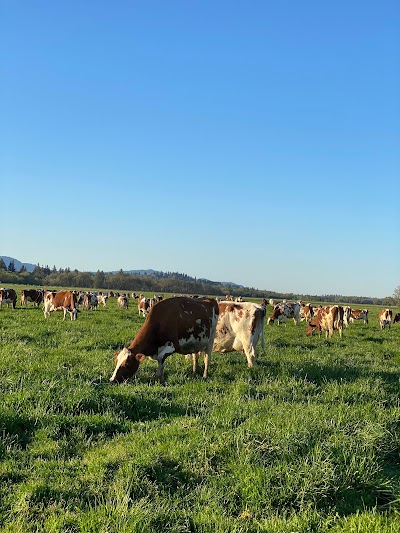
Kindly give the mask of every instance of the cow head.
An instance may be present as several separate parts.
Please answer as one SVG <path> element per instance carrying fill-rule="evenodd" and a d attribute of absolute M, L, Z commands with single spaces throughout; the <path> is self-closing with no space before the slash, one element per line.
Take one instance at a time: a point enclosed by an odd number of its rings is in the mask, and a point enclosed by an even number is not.
<path fill-rule="evenodd" d="M 306 330 L 306 334 L 307 336 L 311 336 L 314 331 L 317 327 L 316 323 L 310 322 L 307 325 Z"/>
<path fill-rule="evenodd" d="M 140 362 L 144 361 L 146 356 L 143 354 L 135 354 L 128 348 L 123 348 L 121 351 L 114 354 L 114 358 L 116 365 L 114 372 L 110 380 L 113 383 L 121 383 L 126 380 L 137 372 Z"/>

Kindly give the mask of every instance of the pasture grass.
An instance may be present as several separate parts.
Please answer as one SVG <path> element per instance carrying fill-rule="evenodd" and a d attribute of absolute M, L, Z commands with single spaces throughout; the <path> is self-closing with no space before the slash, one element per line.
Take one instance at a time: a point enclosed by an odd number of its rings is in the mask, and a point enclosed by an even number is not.
<path fill-rule="evenodd" d="M 0 529 L 5 532 L 227 532 L 317 532 L 392 533 L 400 531 L 400 438 L 399 434 L 400 350 L 400 324 L 380 332 L 377 320 L 378 308 L 370 307 L 370 324 L 354 323 L 344 333 L 343 338 L 305 337 L 305 325 L 265 326 L 266 351 L 249 371 L 242 353 L 213 354 L 208 381 L 192 373 L 192 364 L 178 353 L 167 358 L 165 387 L 155 382 L 156 363 L 146 359 L 135 378 L 119 386 L 108 383 L 113 370 L 113 352 L 131 340 L 143 322 L 132 299 L 128 310 L 117 308 L 116 300 L 109 299 L 106 308 L 80 312 L 77 321 L 63 320 L 60 311 L 45 320 L 41 308 L 0 309 L 1 366 L 0 397 Z"/>

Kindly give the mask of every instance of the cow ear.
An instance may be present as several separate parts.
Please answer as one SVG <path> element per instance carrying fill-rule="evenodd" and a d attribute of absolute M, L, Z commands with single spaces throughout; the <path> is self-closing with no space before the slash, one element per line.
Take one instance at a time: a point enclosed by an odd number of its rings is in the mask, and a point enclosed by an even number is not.
<path fill-rule="evenodd" d="M 146 356 L 143 354 L 139 353 L 135 355 L 136 360 L 140 363 L 144 361 Z"/>

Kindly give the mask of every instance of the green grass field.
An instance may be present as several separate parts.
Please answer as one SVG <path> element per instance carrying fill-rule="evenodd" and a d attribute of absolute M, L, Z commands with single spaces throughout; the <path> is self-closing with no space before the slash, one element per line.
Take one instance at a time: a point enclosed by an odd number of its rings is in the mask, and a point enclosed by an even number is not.
<path fill-rule="evenodd" d="M 166 364 L 166 386 L 154 382 L 156 363 L 146 359 L 133 380 L 119 386 L 108 383 L 114 368 L 113 352 L 131 340 L 143 322 L 132 299 L 128 310 L 118 309 L 114 298 L 103 308 L 79 313 L 78 321 L 62 320 L 62 312 L 55 312 L 46 321 L 39 307 L 0 309 L 1 360 L 0 445 L 0 529 L 5 532 L 216 532 L 345 532 L 369 533 L 398 532 L 400 528 L 400 371 L 400 323 L 382 332 L 377 325 L 378 308 L 370 307 L 370 324 L 352 323 L 341 340 L 336 331 L 332 339 L 305 336 L 305 325 L 266 326 L 266 353 L 258 357 L 255 367 L 249 371 L 243 354 L 213 354 L 208 381 L 192 373 L 192 363 L 179 354 L 170 355 Z"/>

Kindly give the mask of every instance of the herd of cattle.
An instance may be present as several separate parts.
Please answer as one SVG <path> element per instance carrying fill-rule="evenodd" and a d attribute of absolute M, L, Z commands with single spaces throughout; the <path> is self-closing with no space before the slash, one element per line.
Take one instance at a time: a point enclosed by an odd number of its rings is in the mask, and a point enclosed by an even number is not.
<path fill-rule="evenodd" d="M 177 296 L 165 299 L 161 295 L 150 298 L 132 293 L 132 298 L 136 300 L 139 315 L 145 317 L 145 321 L 130 345 L 115 354 L 115 369 L 110 381 L 116 383 L 124 381 L 136 373 L 140 363 L 148 356 L 159 363 L 156 376 L 163 383 L 165 359 L 171 354 L 176 352 L 193 357 L 193 371 L 196 372 L 199 353 L 204 353 L 204 370 L 203 377 L 206 378 L 212 351 L 219 352 L 242 351 L 247 359 L 248 367 L 252 367 L 256 357 L 256 348 L 261 336 L 262 351 L 265 349 L 264 334 L 267 304 L 273 305 L 273 312 L 266 323 L 286 323 L 288 319 L 292 319 L 296 325 L 302 320 L 306 322 L 306 334 L 311 336 L 314 331 L 325 332 L 327 337 L 331 337 L 336 329 L 341 337 L 343 329 L 355 320 L 362 320 L 368 325 L 368 309 L 352 309 L 348 306 L 335 305 L 322 307 L 300 302 L 288 302 L 284 301 L 277 303 L 263 299 L 259 304 L 229 299 L 220 300 L 204 297 Z M 49 316 L 52 311 L 63 310 L 65 319 L 67 312 L 72 320 L 76 320 L 80 305 L 88 310 L 97 308 L 101 304 L 105 306 L 109 297 L 117 297 L 117 305 L 127 309 L 129 299 L 128 295 L 81 292 L 68 290 L 50 291 L 31 289 L 22 289 L 21 294 L 21 306 L 31 302 L 36 306 L 42 304 L 45 318 Z M 393 317 L 392 309 L 382 309 L 378 316 L 380 329 L 390 328 L 392 323 L 400 322 L 400 312 Z M 3 303 L 11 305 L 15 310 L 18 296 L 13 288 L 2 288 L 0 292 L 0 310 Z"/>

